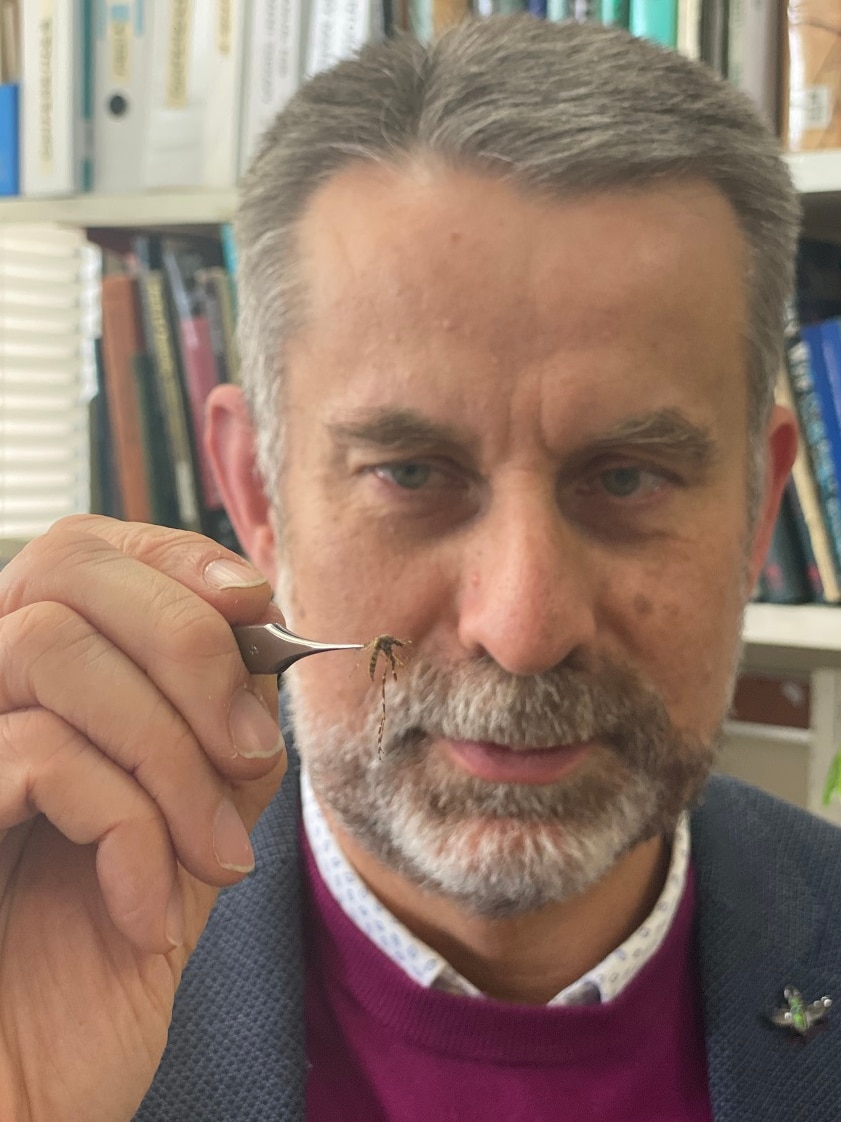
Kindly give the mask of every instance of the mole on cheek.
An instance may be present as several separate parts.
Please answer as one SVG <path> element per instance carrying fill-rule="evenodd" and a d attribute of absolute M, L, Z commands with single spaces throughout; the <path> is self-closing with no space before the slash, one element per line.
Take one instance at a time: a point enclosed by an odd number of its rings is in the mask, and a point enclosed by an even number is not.
<path fill-rule="evenodd" d="M 634 607 L 638 614 L 642 616 L 649 616 L 654 608 L 650 600 L 645 596 L 641 594 L 637 594 L 634 600 Z"/>

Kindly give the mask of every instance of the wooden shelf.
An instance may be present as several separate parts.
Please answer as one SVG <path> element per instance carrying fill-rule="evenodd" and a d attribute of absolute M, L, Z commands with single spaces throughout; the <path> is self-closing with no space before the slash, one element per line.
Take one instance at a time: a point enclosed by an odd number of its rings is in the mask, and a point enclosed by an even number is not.
<path fill-rule="evenodd" d="M 50 198 L 0 198 L 0 223 L 57 223 L 62 225 L 111 227 L 213 225 L 229 221 L 234 215 L 237 196 L 235 188 L 223 190 L 149 192 L 120 195 L 85 194 L 74 196 Z"/>
<path fill-rule="evenodd" d="M 841 193 L 841 149 L 828 150 L 786 155 L 786 160 L 796 187 L 804 195 Z"/>
<path fill-rule="evenodd" d="M 0 198 L 0 223 L 36 223 L 49 222 L 77 226 L 126 226 L 209 225 L 230 221 L 236 208 L 237 193 L 235 188 L 220 190 L 177 190 L 116 195 L 87 194 L 49 198 Z M 841 194 L 841 149 L 790 155 L 786 157 L 796 185 L 803 194 Z"/>
<path fill-rule="evenodd" d="M 744 641 L 750 647 L 778 647 L 799 650 L 841 652 L 841 607 L 818 605 L 785 606 L 768 604 L 750 604 L 747 609 L 743 634 Z"/>

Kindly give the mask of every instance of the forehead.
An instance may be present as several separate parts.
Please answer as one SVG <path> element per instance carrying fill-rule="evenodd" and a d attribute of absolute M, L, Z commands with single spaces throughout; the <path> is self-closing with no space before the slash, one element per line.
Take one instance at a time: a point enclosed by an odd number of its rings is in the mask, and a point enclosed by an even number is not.
<path fill-rule="evenodd" d="M 494 283 L 505 279 L 539 310 L 556 302 L 557 285 L 587 294 L 594 309 L 608 308 L 617 299 L 624 303 L 636 294 L 641 302 L 658 283 L 683 273 L 680 295 L 692 290 L 710 300 L 727 272 L 733 293 L 741 296 L 746 273 L 745 242 L 731 204 L 713 185 L 698 181 L 671 181 L 641 188 L 604 190 L 561 198 L 547 197 L 492 178 L 418 162 L 402 168 L 364 163 L 348 166 L 315 193 L 299 226 L 299 244 L 306 281 L 313 308 L 350 296 L 364 306 L 374 289 L 378 300 L 399 300 L 420 296 L 419 312 L 434 302 L 439 291 L 450 306 L 474 307 L 478 288 L 490 293 Z"/>
<path fill-rule="evenodd" d="M 386 382 L 398 394 L 422 378 L 428 390 L 445 392 L 449 403 L 457 405 L 459 385 L 472 396 L 480 385 L 525 383 L 530 371 L 568 404 L 578 392 L 583 407 L 588 385 L 692 376 L 701 385 L 738 377 L 746 394 L 745 362 L 747 257 L 744 239 L 730 203 L 713 186 L 696 181 L 551 199 L 478 174 L 420 164 L 401 169 L 363 164 L 347 168 L 317 192 L 301 222 L 299 243 L 307 312 L 303 329 L 290 345 L 288 371 L 294 384 L 297 353 L 310 378 L 316 364 L 327 394 L 353 383 L 361 397 L 380 395 Z"/>

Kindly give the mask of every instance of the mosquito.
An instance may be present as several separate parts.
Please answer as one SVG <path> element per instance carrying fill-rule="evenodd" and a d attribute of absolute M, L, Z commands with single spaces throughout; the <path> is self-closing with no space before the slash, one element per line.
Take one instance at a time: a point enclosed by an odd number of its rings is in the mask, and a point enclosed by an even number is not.
<path fill-rule="evenodd" d="M 407 645 L 408 641 L 401 640 L 389 635 L 380 635 L 364 645 L 364 649 L 370 651 L 370 656 L 368 669 L 370 678 L 373 682 L 381 655 L 383 659 L 383 665 L 381 683 L 381 713 L 377 737 L 377 744 L 378 756 L 382 759 L 382 747 L 386 716 L 386 682 L 390 671 L 392 678 L 396 683 L 398 667 L 402 668 L 404 664 L 395 653 L 395 648 L 400 648 Z"/>

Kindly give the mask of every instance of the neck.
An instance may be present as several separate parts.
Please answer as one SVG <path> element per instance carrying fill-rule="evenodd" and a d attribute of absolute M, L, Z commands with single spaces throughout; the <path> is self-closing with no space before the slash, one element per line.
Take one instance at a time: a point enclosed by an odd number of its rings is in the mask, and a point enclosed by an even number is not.
<path fill-rule="evenodd" d="M 344 855 L 369 888 L 410 931 L 445 958 L 460 974 L 488 996 L 503 1001 L 542 1005 L 595 966 L 624 941 L 651 913 L 664 883 L 668 867 L 669 847 L 662 838 L 649 839 L 621 857 L 602 880 L 580 896 L 514 918 L 490 919 L 474 915 L 454 901 L 425 891 L 376 860 L 339 826 L 328 812 L 329 822 Z"/>

